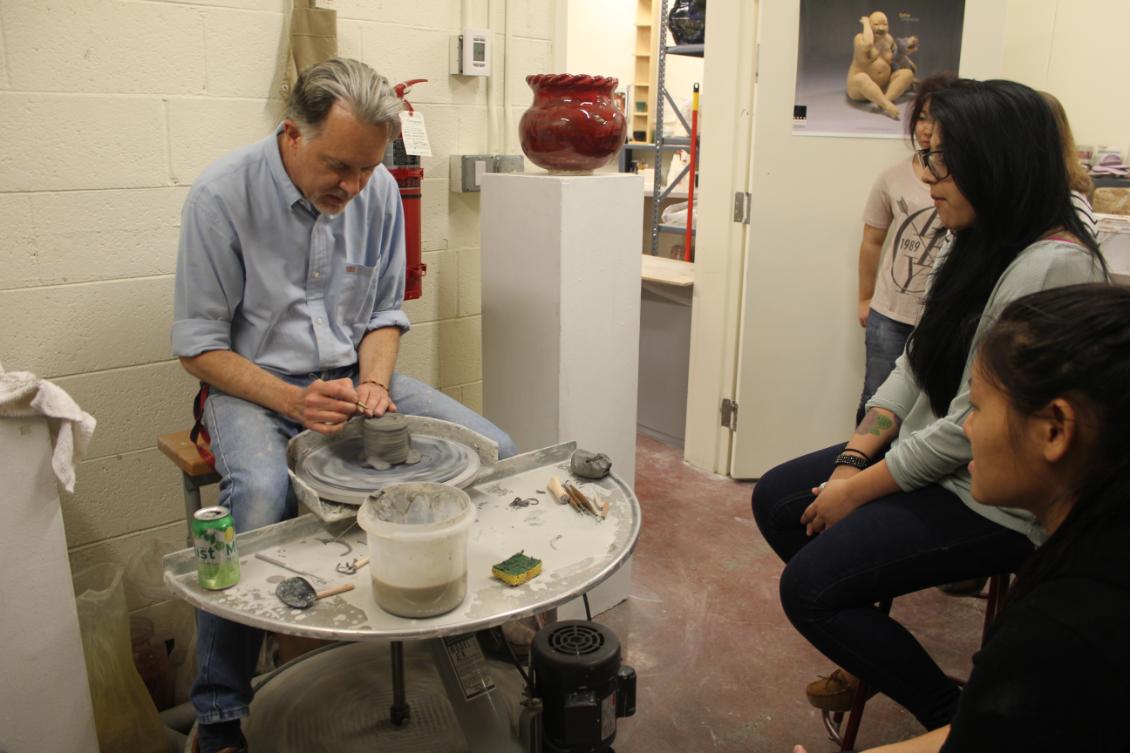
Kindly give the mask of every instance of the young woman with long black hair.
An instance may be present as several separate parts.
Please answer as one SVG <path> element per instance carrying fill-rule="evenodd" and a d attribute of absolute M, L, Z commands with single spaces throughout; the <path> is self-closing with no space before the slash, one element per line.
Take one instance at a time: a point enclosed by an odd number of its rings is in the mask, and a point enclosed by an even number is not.
<path fill-rule="evenodd" d="M 1098 249 L 1072 207 L 1056 121 L 1038 92 L 1015 82 L 962 80 L 934 94 L 930 104 L 935 123 L 930 149 L 920 152 L 932 198 L 954 240 L 939 254 L 921 318 L 894 370 L 867 405 L 867 413 L 849 441 L 796 459 L 768 471 L 755 486 L 751 505 L 765 539 L 786 563 L 780 584 L 783 609 L 799 631 L 823 653 L 846 671 L 835 678 L 850 696 L 852 674 L 906 707 L 929 730 L 948 724 L 958 704 L 959 690 L 904 627 L 874 605 L 883 599 L 947 583 L 1015 570 L 1045 534 L 1028 511 L 983 505 L 973 500 L 967 466 L 972 454 L 962 426 L 969 412 L 968 380 L 975 346 L 1008 302 L 1040 290 L 1107 279 Z"/>

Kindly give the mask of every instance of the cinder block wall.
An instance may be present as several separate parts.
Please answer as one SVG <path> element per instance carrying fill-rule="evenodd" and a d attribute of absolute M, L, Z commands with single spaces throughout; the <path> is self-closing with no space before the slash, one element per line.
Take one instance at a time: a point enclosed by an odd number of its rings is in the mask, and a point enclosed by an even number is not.
<path fill-rule="evenodd" d="M 185 546 L 180 474 L 154 447 L 157 435 L 188 428 L 195 385 L 170 355 L 169 336 L 180 208 L 194 178 L 217 156 L 269 133 L 281 113 L 280 91 L 290 0 L 58 0 L 0 0 L 0 305 L 0 361 L 8 371 L 27 370 L 57 382 L 99 421 L 73 495 L 64 495 L 63 509 L 73 569 L 106 560 L 124 563 L 156 540 L 165 551 Z M 391 79 L 428 78 L 409 97 L 426 118 L 434 157 L 424 159 L 422 248 L 428 269 L 423 298 L 404 306 L 415 326 L 403 342 L 399 368 L 482 410 L 478 195 L 448 193 L 448 154 L 486 152 L 488 133 L 486 81 L 448 76 L 448 40 L 462 25 L 459 0 L 331 0 L 338 13 L 339 53 L 364 60 Z M 514 126 L 530 99 L 524 75 L 550 71 L 554 4 L 537 0 L 510 0 L 512 54 L 507 77 L 512 99 L 512 132 L 498 149 L 517 150 Z M 470 25 L 487 25 L 487 0 L 474 0 Z M 503 3 L 497 1 L 493 29 L 503 31 Z M 496 36 L 495 66 L 503 66 L 503 38 Z M 149 606 L 134 594 L 133 609 Z M 161 608 L 149 610 L 161 625 Z"/>

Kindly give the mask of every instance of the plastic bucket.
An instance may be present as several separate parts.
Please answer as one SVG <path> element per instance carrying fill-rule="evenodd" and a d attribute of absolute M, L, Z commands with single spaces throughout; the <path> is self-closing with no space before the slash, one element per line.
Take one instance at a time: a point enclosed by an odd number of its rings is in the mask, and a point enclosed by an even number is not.
<path fill-rule="evenodd" d="M 466 493 L 458 488 L 436 483 L 408 483 L 389 486 L 371 495 L 358 510 L 357 521 L 366 532 L 370 559 L 369 567 L 373 591 L 377 604 L 386 611 L 399 616 L 417 618 L 436 616 L 453 610 L 463 602 L 467 588 L 467 545 L 469 530 L 475 518 L 475 509 Z"/>

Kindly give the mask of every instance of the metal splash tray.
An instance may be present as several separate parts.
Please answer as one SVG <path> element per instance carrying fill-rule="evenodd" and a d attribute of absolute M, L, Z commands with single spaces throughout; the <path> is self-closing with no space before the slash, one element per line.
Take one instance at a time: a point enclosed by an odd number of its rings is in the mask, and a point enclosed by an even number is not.
<path fill-rule="evenodd" d="M 164 558 L 164 581 L 175 594 L 202 609 L 237 622 L 278 632 L 332 640 L 415 639 L 470 632 L 559 606 L 598 585 L 614 573 L 635 548 L 641 525 L 640 505 L 631 489 L 615 473 L 597 482 L 571 475 L 568 464 L 576 443 L 566 443 L 509 458 L 485 467 L 466 490 L 478 512 L 468 541 L 468 591 L 464 603 L 448 614 L 425 619 L 405 619 L 385 612 L 374 602 L 368 565 L 351 575 L 338 572 L 337 566 L 367 554 L 366 535 L 350 520 L 324 521 L 310 514 L 237 536 L 241 570 L 241 582 L 223 591 L 207 591 L 197 584 L 195 552 L 190 548 L 170 554 Z M 353 590 L 320 600 L 306 611 L 285 607 L 274 594 L 276 584 L 295 573 L 254 556 L 258 553 L 318 578 L 312 581 L 319 590 L 343 582 L 353 582 Z M 554 475 L 562 482 L 570 480 L 587 494 L 609 501 L 609 513 L 604 520 L 553 501 L 545 486 Z M 543 561 L 543 573 L 523 585 L 511 588 L 491 576 L 491 566 L 520 551 Z"/>
<path fill-rule="evenodd" d="M 494 441 L 467 428 L 441 419 L 406 415 L 405 420 L 415 447 L 421 450 L 424 457 L 417 466 L 398 466 L 383 472 L 367 468 L 360 463 L 363 454 L 362 419 L 349 420 L 341 431 L 330 436 L 306 430 L 290 440 L 287 451 L 288 471 L 293 489 L 304 506 L 324 521 L 344 520 L 355 516 L 356 510 L 372 492 L 389 484 L 416 481 L 434 481 L 464 488 L 473 482 L 481 467 L 498 461 L 498 446 Z M 336 484 L 334 478 L 344 479 Z"/>

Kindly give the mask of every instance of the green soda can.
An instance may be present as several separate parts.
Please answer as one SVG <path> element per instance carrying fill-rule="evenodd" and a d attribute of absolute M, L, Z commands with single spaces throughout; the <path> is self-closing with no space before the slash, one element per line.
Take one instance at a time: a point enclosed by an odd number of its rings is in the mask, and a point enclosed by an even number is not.
<path fill-rule="evenodd" d="M 197 559 L 198 581 L 202 588 L 210 590 L 220 590 L 228 588 L 238 583 L 240 575 L 240 566 L 236 543 L 233 519 L 228 508 L 221 506 L 211 506 L 199 510 L 194 513 L 192 524 L 194 547 Z"/>

